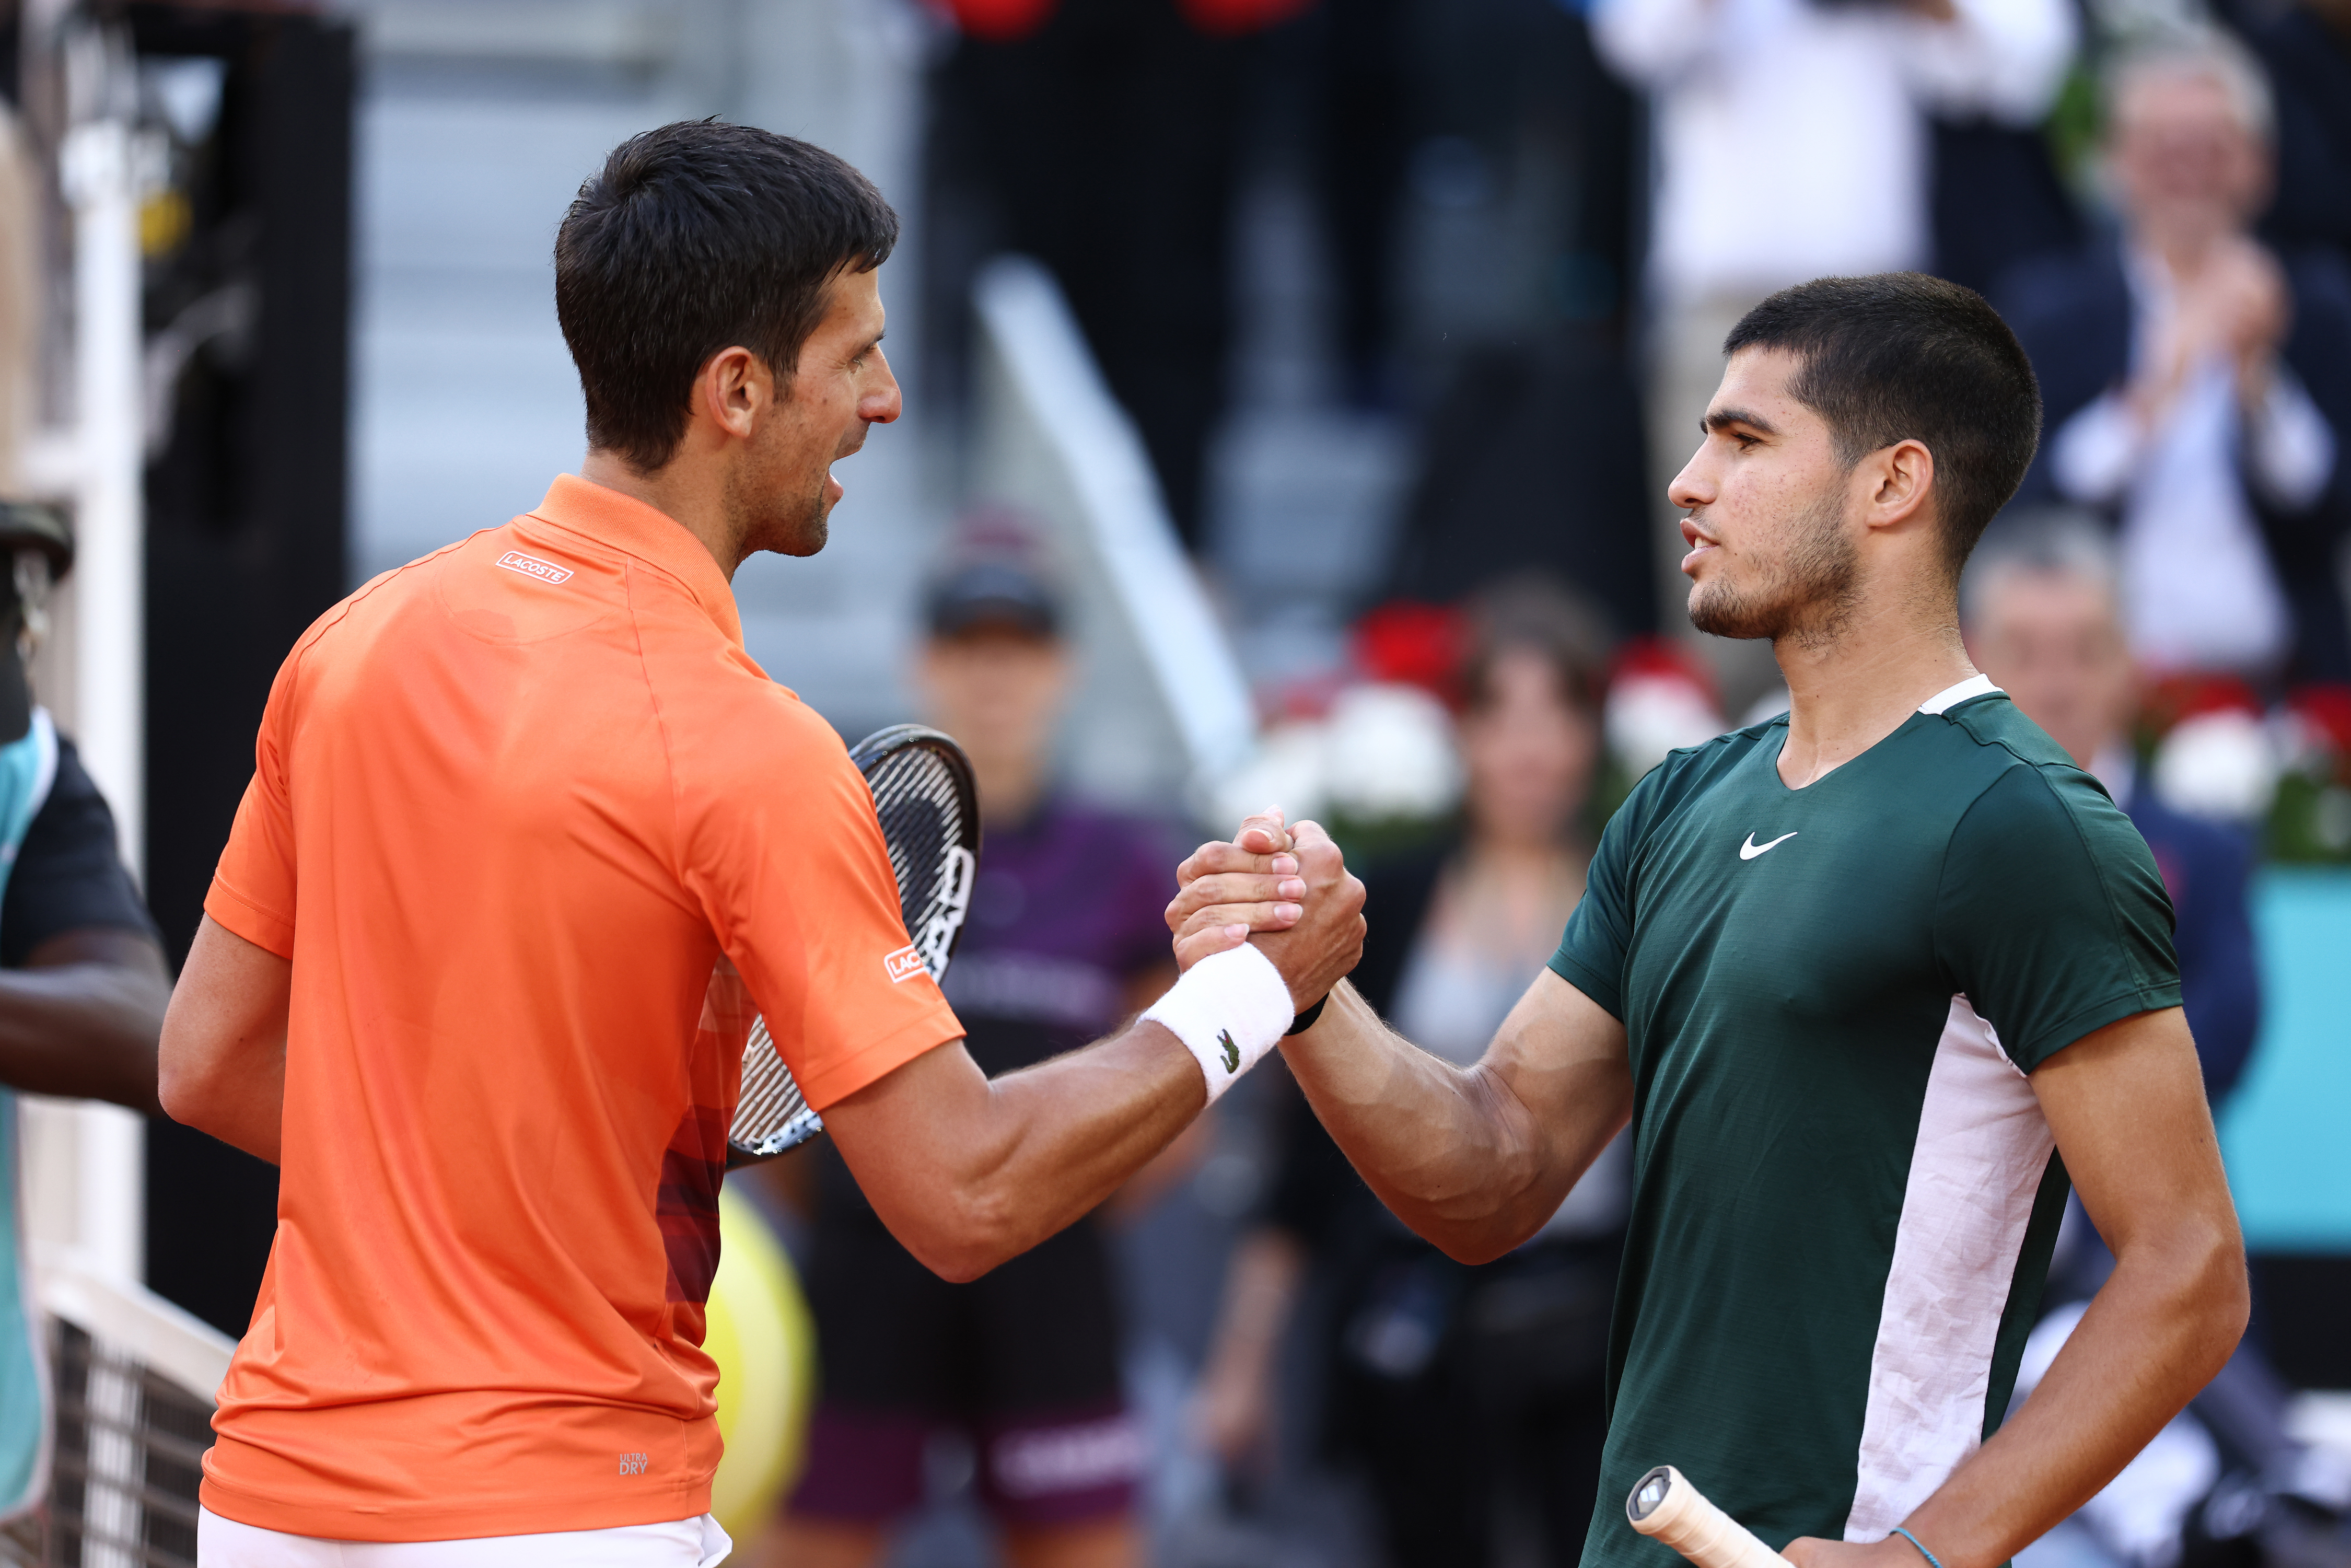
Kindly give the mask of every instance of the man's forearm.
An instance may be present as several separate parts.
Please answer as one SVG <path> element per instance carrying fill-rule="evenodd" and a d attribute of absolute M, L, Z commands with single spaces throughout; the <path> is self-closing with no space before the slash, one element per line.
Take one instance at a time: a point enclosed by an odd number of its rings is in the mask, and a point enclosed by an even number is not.
<path fill-rule="evenodd" d="M 161 956 L 145 938 L 122 933 L 69 933 L 37 949 L 27 968 L 0 971 L 0 1083 L 35 1093 L 106 1100 L 148 1115 L 157 1114 L 157 1038 L 171 990 Z"/>
<path fill-rule="evenodd" d="M 1279 1040 L 1299 1005 L 1322 996 L 1358 959 L 1363 941 L 1363 889 L 1326 836 L 1302 823 L 1296 855 L 1249 882 L 1234 908 L 1169 911 L 1181 978 L 1147 1018 L 1088 1048 L 989 1082 L 958 1040 L 930 1051 L 824 1110 L 827 1124 L 868 1198 L 897 1239 L 926 1266 L 949 1280 L 971 1280 L 1090 1212 L 1160 1153 L 1217 1092 Z"/>
<path fill-rule="evenodd" d="M 208 1086 L 201 1100 L 192 1101 L 166 1092 L 165 1111 L 172 1119 L 274 1166 L 282 1163 L 285 1081 L 285 1061 L 282 1039 L 277 1055 L 256 1063 L 248 1075 L 235 1080 L 222 1079 Z"/>
<path fill-rule="evenodd" d="M 1545 994 L 1552 988 L 1597 1014 L 1592 1003 L 1547 973 L 1506 1022 L 1484 1061 L 1462 1069 L 1422 1051 L 1390 1030 L 1350 986 L 1339 987 L 1316 1028 L 1285 1044 L 1283 1054 L 1317 1114 L 1376 1196 L 1418 1234 L 1462 1262 L 1486 1261 L 1521 1243 L 1543 1223 L 1629 1114 L 1629 1087 L 1621 1059 L 1528 1048 L 1530 1033 L 1560 1024 L 1550 1009 L 1566 999 Z M 1570 1106 L 1557 1125 L 1546 1125 L 1530 1111 L 1519 1089 L 1529 1074 L 1558 1075 L 1573 1082 L 1547 1084 L 1541 1103 Z"/>
<path fill-rule="evenodd" d="M 1994 1568 L 2077 1510 L 2150 1440 L 2223 1365 L 2243 1332 L 2247 1298 L 2241 1249 L 2232 1228 L 2189 1220 L 2126 1251 L 2043 1380 L 2011 1421 L 1905 1522 L 1949 1568 Z"/>
<path fill-rule="evenodd" d="M 1207 1095 L 1201 1070 L 1180 1040 L 1158 1022 L 1140 1019 L 1089 1051 L 1066 1055 L 997 1080 L 989 1087 L 1003 1130 L 1000 1152 L 984 1161 L 980 1178 L 970 1189 L 983 1215 L 993 1218 L 1001 1261 L 1035 1245 L 1101 1206 L 1167 1150 L 1202 1112 Z"/>
<path fill-rule="evenodd" d="M 156 1096 L 155 1035 L 168 988 L 160 979 L 94 964 L 43 970 L 0 972 L 0 1082 L 30 1092 L 110 1101 L 149 1116 L 161 1112 Z"/>
<path fill-rule="evenodd" d="M 1207 1097 L 1202 1071 L 1179 1040 L 1156 1022 L 1138 1021 L 1116 1036 L 1044 1063 L 988 1082 L 958 1043 L 936 1050 L 825 1112 L 827 1122 L 864 1192 L 890 1229 L 926 1267 L 952 1281 L 972 1280 L 1091 1212 L 1169 1144 L 1200 1111 Z"/>
<path fill-rule="evenodd" d="M 174 1119 L 274 1165 L 280 1160 L 291 977 L 291 961 L 262 948 L 215 923 L 208 914 L 202 920 L 165 1017 L 159 1055 L 160 1093 L 164 1112 Z"/>
<path fill-rule="evenodd" d="M 1521 996 L 1476 1067 L 1460 1069 L 1420 1051 L 1385 1027 L 1370 1007 L 1336 976 L 1291 993 L 1302 1002 L 1329 995 L 1318 1025 L 1282 1045 L 1292 1071 L 1322 1121 L 1375 1195 L 1419 1234 L 1458 1260 L 1477 1263 L 1498 1256 L 1532 1236 L 1630 1116 L 1632 1092 L 1625 1025 L 1582 991 L 1545 967 Z M 1285 895 L 1272 884 L 1293 849 L 1304 862 L 1335 849 L 1311 821 L 1288 830 L 1277 810 L 1249 819 L 1233 842 L 1205 844 L 1178 869 L 1182 890 L 1167 912 L 1180 945 L 1201 927 L 1242 915 L 1256 925 L 1258 901 Z M 1361 949 L 1359 920 L 1348 967 Z M 1264 937 L 1269 951 L 1285 937 Z"/>

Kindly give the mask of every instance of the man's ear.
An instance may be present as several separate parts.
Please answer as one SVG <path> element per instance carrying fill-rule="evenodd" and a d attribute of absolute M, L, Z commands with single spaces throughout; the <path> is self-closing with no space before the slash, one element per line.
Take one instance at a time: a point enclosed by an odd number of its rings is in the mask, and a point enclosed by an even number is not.
<path fill-rule="evenodd" d="M 1908 438 L 1864 457 L 1861 466 L 1869 485 L 1866 522 L 1873 528 L 1889 528 L 1903 524 L 1928 512 L 1933 501 L 1936 470 L 1931 451 L 1921 442 Z"/>
<path fill-rule="evenodd" d="M 718 429 L 737 438 L 748 438 L 759 416 L 774 401 L 774 387 L 764 362 L 748 349 L 737 344 L 719 350 L 705 363 L 695 383 L 696 411 L 708 417 Z"/>

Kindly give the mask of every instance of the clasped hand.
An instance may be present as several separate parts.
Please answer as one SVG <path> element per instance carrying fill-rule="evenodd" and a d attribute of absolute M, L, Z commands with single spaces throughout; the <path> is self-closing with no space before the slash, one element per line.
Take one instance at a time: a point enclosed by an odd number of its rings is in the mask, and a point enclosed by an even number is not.
<path fill-rule="evenodd" d="M 1165 910 L 1179 967 L 1186 968 L 1200 959 L 1252 939 L 1280 972 L 1300 1011 L 1321 1000 L 1360 960 L 1365 931 L 1364 885 L 1346 868 L 1338 847 L 1316 822 L 1286 823 L 1281 810 L 1275 809 L 1247 818 L 1234 841 L 1205 843 L 1178 867 L 1179 893 Z"/>

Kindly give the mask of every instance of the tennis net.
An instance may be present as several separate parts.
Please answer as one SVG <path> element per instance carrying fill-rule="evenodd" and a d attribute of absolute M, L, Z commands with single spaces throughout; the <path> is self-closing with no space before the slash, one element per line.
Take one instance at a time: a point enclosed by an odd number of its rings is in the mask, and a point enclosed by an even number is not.
<path fill-rule="evenodd" d="M 42 1509 L 0 1533 L 0 1562 L 78 1568 L 194 1568 L 202 1454 L 212 1442 L 213 1396 L 235 1346 L 226 1337 L 150 1291 L 87 1269 L 71 1253 L 45 1254 L 37 1270 L 40 1299 L 47 1316 L 54 1426 L 48 1496 Z"/>

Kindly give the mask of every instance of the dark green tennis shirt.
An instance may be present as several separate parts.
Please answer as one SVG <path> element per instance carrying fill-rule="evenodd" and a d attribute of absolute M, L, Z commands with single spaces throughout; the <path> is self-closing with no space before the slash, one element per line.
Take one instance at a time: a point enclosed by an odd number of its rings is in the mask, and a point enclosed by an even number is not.
<path fill-rule="evenodd" d="M 1633 1208 L 1610 1349 L 1611 1424 L 1585 1568 L 1679 1568 L 1673 1552 L 1630 1531 L 1621 1503 L 1640 1473 L 1667 1462 L 1775 1549 L 1795 1536 L 1882 1540 L 1999 1425 L 2035 1310 L 2068 1186 L 2026 1073 L 2100 1026 L 2179 1002 L 2169 904 L 2152 857 L 2124 813 L 1987 679 L 1980 676 L 1940 695 L 1871 749 L 1799 791 L 1779 778 L 1785 717 L 1677 753 L 1643 780 L 1608 827 L 1552 968 L 1625 1024 L 1635 1087 Z"/>

